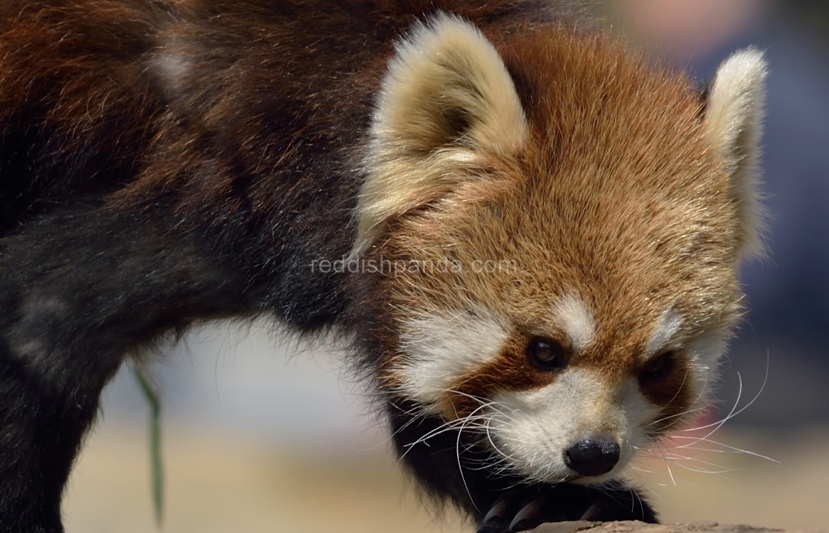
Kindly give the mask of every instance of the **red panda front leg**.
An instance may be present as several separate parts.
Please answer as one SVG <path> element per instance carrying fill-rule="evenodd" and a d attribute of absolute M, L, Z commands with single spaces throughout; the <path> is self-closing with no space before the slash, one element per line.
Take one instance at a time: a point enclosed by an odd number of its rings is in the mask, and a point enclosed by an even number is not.
<path fill-rule="evenodd" d="M 543 523 L 575 520 L 594 521 L 636 520 L 650 523 L 658 523 L 657 516 L 651 507 L 634 488 L 626 486 L 620 482 L 610 482 L 600 487 L 590 487 L 566 483 L 557 485 L 547 484 L 538 484 L 515 487 L 504 491 L 504 495 L 491 506 L 484 517 L 478 520 L 478 533 L 510 533 L 532 529 Z"/>
<path fill-rule="evenodd" d="M 0 531 L 52 533 L 61 532 L 60 499 L 72 464 L 97 411 L 100 391 L 118 368 L 126 354 L 171 329 L 181 330 L 194 320 L 249 312 L 252 306 L 246 303 L 247 288 L 228 270 L 206 260 L 197 241 L 171 228 L 175 227 L 158 207 L 137 213 L 120 213 L 102 208 L 78 210 L 40 217 L 24 225 L 21 231 L 0 240 Z"/>

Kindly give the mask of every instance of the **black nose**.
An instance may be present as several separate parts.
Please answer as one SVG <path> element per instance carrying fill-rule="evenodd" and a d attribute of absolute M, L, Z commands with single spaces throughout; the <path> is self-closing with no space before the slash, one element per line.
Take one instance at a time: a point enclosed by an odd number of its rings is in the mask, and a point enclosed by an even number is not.
<path fill-rule="evenodd" d="M 616 442 L 608 440 L 590 439 L 583 439 L 564 452 L 564 461 L 567 466 L 582 476 L 595 476 L 610 472 L 619 460 L 620 448 Z"/>

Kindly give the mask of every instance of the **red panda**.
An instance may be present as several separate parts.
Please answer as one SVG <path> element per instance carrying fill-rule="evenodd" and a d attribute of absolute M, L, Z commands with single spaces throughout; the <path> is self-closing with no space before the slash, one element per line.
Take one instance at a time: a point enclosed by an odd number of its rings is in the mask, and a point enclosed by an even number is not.
<path fill-rule="evenodd" d="M 100 391 L 124 360 L 162 335 L 211 319 L 269 314 L 300 335 L 330 332 L 352 348 L 354 363 L 382 401 L 400 457 L 428 493 L 467 512 L 482 533 L 521 531 L 546 521 L 638 519 L 655 523 L 657 514 L 622 475 L 637 451 L 684 422 L 707 401 L 719 359 L 743 311 L 737 270 L 741 257 L 761 253 L 761 213 L 755 181 L 765 67 L 761 53 L 749 48 L 724 62 L 704 97 L 687 77 L 655 65 L 602 31 L 581 29 L 565 9 L 537 0 L 446 1 L 202 0 L 4 0 L 0 13 L 0 531 L 61 532 L 60 499 L 71 465 L 97 410 Z"/>

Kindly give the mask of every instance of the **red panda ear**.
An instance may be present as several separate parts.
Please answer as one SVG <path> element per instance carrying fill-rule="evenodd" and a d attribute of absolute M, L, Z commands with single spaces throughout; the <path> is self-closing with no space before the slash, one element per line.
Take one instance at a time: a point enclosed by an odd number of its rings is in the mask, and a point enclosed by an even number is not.
<path fill-rule="evenodd" d="M 373 117 L 369 151 L 366 161 L 367 176 L 360 193 L 357 210 L 358 236 L 352 255 L 362 253 L 376 237 L 385 221 L 435 198 L 469 175 L 469 170 L 479 164 L 482 154 L 488 153 L 502 157 L 519 152 L 527 136 L 526 118 L 511 78 L 497 50 L 473 25 L 453 16 L 440 14 L 426 24 L 417 25 L 407 38 L 399 42 L 382 83 Z"/>
<path fill-rule="evenodd" d="M 762 119 L 764 100 L 764 85 L 767 69 L 762 53 L 754 49 L 748 49 L 736 53 L 726 60 L 719 68 L 709 93 L 705 118 L 705 130 L 709 140 L 730 174 L 732 198 L 737 207 L 737 214 L 741 234 L 740 251 L 742 255 L 763 255 L 763 245 L 761 237 L 762 221 L 762 208 L 758 198 L 757 184 L 758 178 L 757 162 L 760 152 L 759 143 L 762 132 Z"/>

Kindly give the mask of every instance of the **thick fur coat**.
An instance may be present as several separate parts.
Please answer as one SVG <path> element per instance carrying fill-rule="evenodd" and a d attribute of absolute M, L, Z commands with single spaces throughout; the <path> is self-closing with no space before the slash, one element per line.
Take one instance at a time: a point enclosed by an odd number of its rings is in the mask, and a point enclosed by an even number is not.
<path fill-rule="evenodd" d="M 332 331 L 349 344 L 368 384 L 383 400 L 399 452 L 427 492 L 467 510 L 482 532 L 502 533 L 562 519 L 656 519 L 654 511 L 620 476 L 636 451 L 686 420 L 708 396 L 717 362 L 742 311 L 737 269 L 741 257 L 761 251 L 754 176 L 765 66 L 759 52 L 740 52 L 724 63 L 705 98 L 690 80 L 648 62 L 605 34 L 574 29 L 573 17 L 548 2 L 241 0 L 5 0 L 0 8 L 0 531 L 60 532 L 60 496 L 85 432 L 93 422 L 102 388 L 126 357 L 166 333 L 183 331 L 195 321 L 269 314 L 301 335 Z"/>

